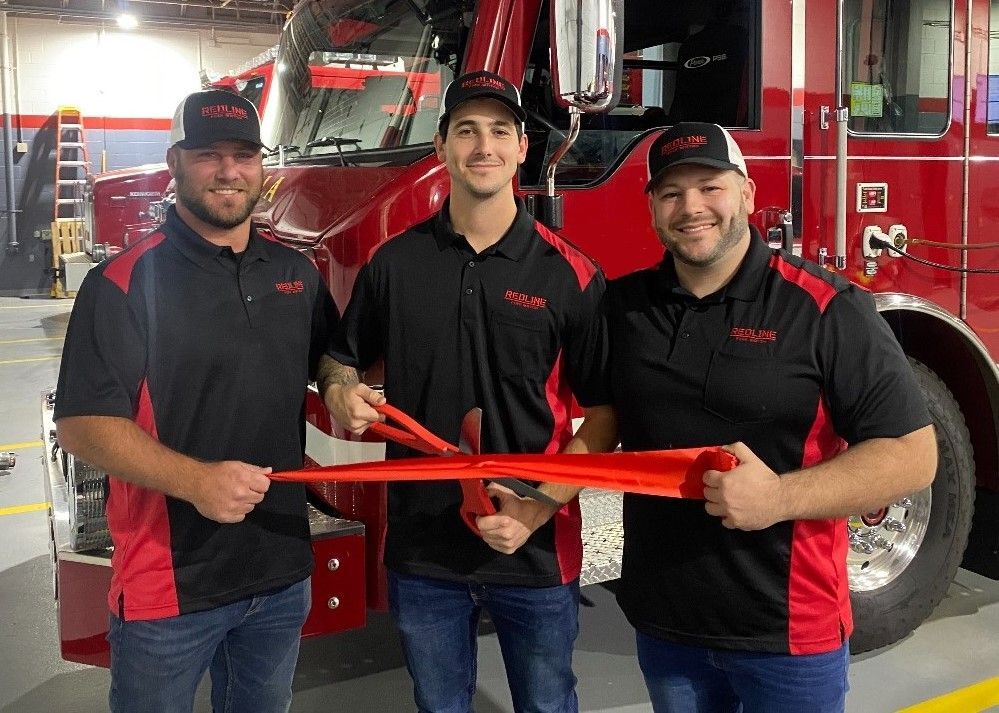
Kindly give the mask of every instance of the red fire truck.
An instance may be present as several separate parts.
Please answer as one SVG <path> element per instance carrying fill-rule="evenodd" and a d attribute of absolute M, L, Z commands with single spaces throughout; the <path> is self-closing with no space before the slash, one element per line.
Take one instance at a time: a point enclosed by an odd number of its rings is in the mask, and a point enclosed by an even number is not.
<path fill-rule="evenodd" d="M 460 70 L 490 69 L 522 85 L 530 146 L 517 189 L 539 208 L 550 185 L 561 195 L 564 223 L 558 231 L 598 261 L 611 278 L 657 263 L 663 250 L 650 225 L 644 189 L 646 149 L 665 125 L 689 118 L 730 126 L 758 186 L 756 222 L 770 243 L 783 245 L 870 289 L 918 376 L 937 428 L 940 461 L 934 485 L 875 511 L 849 517 L 849 571 L 857 629 L 850 646 L 858 652 L 892 643 L 918 626 L 943 597 L 959 564 L 999 579 L 999 281 L 999 247 L 989 230 L 999 215 L 999 0 L 846 0 L 830 3 L 778 0 L 693 0 L 662 5 L 651 0 L 626 0 L 610 9 L 623 32 L 618 59 L 604 70 L 619 80 L 620 99 L 612 110 L 579 116 L 554 99 L 553 75 L 561 76 L 564 48 L 551 36 L 559 0 L 304 0 L 284 28 L 264 123 L 265 141 L 275 148 L 256 220 L 258 228 L 312 256 L 342 310 L 358 271 L 373 249 L 440 208 L 450 185 L 431 148 L 441 87 Z M 365 605 L 383 604 L 384 592 L 377 563 L 385 517 L 384 486 L 341 482 L 313 489 L 317 562 L 313 614 L 305 634 L 362 625 Z M 97 647 L 106 619 L 98 572 L 104 551 L 68 547 L 57 531 L 55 550 L 63 655 L 74 660 L 101 661 Z M 317 394 L 309 394 L 307 456 L 320 464 L 370 458 L 369 446 L 336 438 Z M 88 470 L 50 446 L 51 479 L 62 501 L 93 508 L 98 517 L 75 519 L 76 535 L 99 524 L 101 474 L 66 487 L 64 472 Z M 364 79 L 361 91 L 330 88 L 309 80 L 310 72 L 332 62 L 392 65 L 399 75 Z M 581 27 L 602 27 L 596 3 L 583 3 Z M 595 522 L 605 545 L 617 523 L 612 519 Z M 613 576 L 613 565 L 601 560 L 602 575 Z"/>

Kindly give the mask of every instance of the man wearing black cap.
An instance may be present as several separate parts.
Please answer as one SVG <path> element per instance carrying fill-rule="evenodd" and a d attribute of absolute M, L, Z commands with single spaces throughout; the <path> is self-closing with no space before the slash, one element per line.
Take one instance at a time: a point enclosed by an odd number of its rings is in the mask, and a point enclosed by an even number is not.
<path fill-rule="evenodd" d="M 528 148 L 518 90 L 505 79 L 489 72 L 474 72 L 457 78 L 445 90 L 435 148 L 451 179 L 451 193 L 438 214 L 382 245 L 360 273 L 330 354 L 345 367 L 326 393 L 330 412 L 343 427 L 359 433 L 380 416 L 370 407 L 385 400 L 357 381 L 355 372 L 385 357 L 385 397 L 436 433 L 456 443 L 463 415 L 474 406 L 483 408 L 481 452 L 547 453 L 603 450 L 613 446 L 593 437 L 614 428 L 594 426 L 611 415 L 609 407 L 592 410 L 573 439 L 569 414 L 573 393 L 584 407 L 607 401 L 600 372 L 605 352 L 605 334 L 597 309 L 605 283 L 594 263 L 531 218 L 513 192 L 512 179 Z M 391 610 L 399 627 L 419 711 L 458 713 L 471 712 L 476 672 L 476 631 L 483 607 L 495 625 L 516 711 L 572 713 L 578 709 L 571 659 L 577 626 L 581 545 L 578 489 L 544 485 L 540 489 L 564 505 L 558 508 L 489 486 L 499 505 L 497 515 L 478 517 L 479 538 L 459 518 L 461 492 L 457 482 L 389 484 L 386 554 Z M 388 458 L 406 455 L 405 449 L 388 444 Z"/>
<path fill-rule="evenodd" d="M 648 194 L 652 222 L 668 251 L 661 266 L 618 279 L 607 287 L 607 310 L 611 342 L 611 390 L 624 450 L 694 447 L 722 443 L 741 461 L 733 471 L 705 473 L 705 502 L 625 495 L 625 544 L 619 603 L 637 632 L 639 661 L 656 711 L 842 711 L 847 687 L 847 641 L 852 629 L 846 561 L 848 513 L 870 512 L 930 484 L 935 471 L 935 440 L 927 410 L 906 359 L 868 293 L 810 262 L 768 246 L 747 219 L 754 209 L 755 187 L 738 146 L 726 130 L 714 124 L 680 123 L 664 132 L 650 146 Z"/>
<path fill-rule="evenodd" d="M 65 342 L 55 409 L 60 446 L 110 475 L 107 517 L 114 544 L 110 592 L 111 706 L 112 711 L 191 711 L 198 681 L 210 669 L 214 710 L 287 711 L 301 628 L 309 608 L 312 559 L 303 485 L 269 482 L 268 472 L 302 467 L 302 415 L 307 383 L 314 374 L 337 318 L 330 296 L 313 265 L 296 251 L 260 237 L 249 223 L 263 180 L 259 119 L 252 103 L 224 91 L 193 93 L 181 102 L 173 121 L 167 163 L 176 183 L 177 202 L 161 228 L 89 273 L 78 294 Z"/>

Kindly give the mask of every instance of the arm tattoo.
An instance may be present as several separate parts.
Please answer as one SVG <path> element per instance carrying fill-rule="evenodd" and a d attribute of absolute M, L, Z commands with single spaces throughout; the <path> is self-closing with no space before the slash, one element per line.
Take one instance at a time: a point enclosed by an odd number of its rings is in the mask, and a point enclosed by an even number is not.
<path fill-rule="evenodd" d="M 336 384 L 351 386 L 359 382 L 358 374 L 355 368 L 342 365 L 327 355 L 323 355 L 318 366 L 316 382 L 320 395 L 324 395 L 329 386 Z"/>

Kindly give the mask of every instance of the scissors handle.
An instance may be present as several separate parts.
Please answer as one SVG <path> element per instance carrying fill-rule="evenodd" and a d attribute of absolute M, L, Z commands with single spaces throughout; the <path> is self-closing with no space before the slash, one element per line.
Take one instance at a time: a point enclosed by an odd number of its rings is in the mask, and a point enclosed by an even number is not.
<path fill-rule="evenodd" d="M 429 455 L 441 455 L 454 454 L 459 452 L 458 448 L 434 434 L 404 412 L 386 403 L 373 407 L 376 411 L 399 424 L 400 428 L 392 426 L 382 422 L 376 422 L 369 425 L 369 430 L 387 439 Z"/>
<path fill-rule="evenodd" d="M 476 517 L 496 514 L 497 510 L 484 485 L 483 481 L 479 479 L 463 479 L 459 481 L 463 495 L 463 499 L 460 509 L 461 518 L 469 529 L 476 535 L 482 537 L 476 523 Z"/>

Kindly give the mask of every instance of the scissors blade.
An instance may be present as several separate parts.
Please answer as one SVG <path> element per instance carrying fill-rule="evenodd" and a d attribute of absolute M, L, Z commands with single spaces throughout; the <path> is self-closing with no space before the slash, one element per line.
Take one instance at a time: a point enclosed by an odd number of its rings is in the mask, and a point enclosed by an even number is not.
<path fill-rule="evenodd" d="M 561 503 L 538 489 L 518 479 L 510 477 L 501 477 L 499 478 L 490 478 L 490 482 L 499 484 L 509 489 L 519 496 L 529 498 L 558 509 L 562 507 Z"/>

